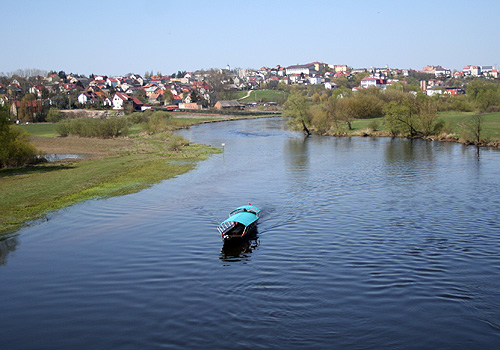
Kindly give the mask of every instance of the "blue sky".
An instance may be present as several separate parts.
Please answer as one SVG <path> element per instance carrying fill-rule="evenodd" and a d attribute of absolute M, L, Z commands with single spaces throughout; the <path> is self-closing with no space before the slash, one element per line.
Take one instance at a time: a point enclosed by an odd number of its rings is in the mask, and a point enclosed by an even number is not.
<path fill-rule="evenodd" d="M 452 69 L 461 69 L 466 65 L 496 65 L 500 63 L 499 26 L 500 0 L 456 1 L 355 0 L 351 1 L 323 0 L 297 1 L 251 0 L 245 1 L 151 0 L 147 1 L 111 0 L 89 1 L 59 0 L 4 1 L 0 6 L 2 17 L 2 49 L 0 55 L 0 72 L 9 72 L 19 69 L 34 68 L 88 74 L 124 75 L 129 72 L 143 74 L 147 71 L 169 74 L 182 70 L 190 71 L 230 66 L 234 68 L 257 68 L 268 66 L 301 64 L 314 61 L 358 67 L 383 66 L 420 69 L 426 65 L 439 65 Z"/>

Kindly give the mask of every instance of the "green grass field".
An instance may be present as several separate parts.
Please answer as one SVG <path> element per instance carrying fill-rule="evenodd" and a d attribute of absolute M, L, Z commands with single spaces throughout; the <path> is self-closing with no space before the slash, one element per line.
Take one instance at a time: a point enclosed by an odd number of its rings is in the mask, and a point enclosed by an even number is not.
<path fill-rule="evenodd" d="M 281 104 L 285 102 L 288 96 L 287 92 L 276 90 L 252 90 L 249 96 L 243 99 L 238 101 L 242 103 L 261 102 L 276 102 Z M 240 97 L 244 97 L 247 93 L 246 91 L 239 92 L 237 93 L 242 93 Z"/>
<path fill-rule="evenodd" d="M 57 124 L 51 123 L 32 123 L 30 124 L 23 124 L 19 125 L 19 127 L 26 131 L 29 134 L 35 136 L 51 137 L 55 137 L 58 136 L 57 131 L 56 133 L 55 126 Z"/>

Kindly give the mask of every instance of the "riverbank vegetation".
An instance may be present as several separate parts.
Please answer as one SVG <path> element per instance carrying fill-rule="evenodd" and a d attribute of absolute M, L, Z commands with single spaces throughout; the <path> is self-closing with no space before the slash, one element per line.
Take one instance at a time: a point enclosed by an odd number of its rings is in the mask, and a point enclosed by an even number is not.
<path fill-rule="evenodd" d="M 0 169 L 5 168 L 20 167 L 30 164 L 34 164 L 38 162 L 40 152 L 30 143 L 28 135 L 22 129 L 15 125 L 11 125 L 8 108 L 5 106 L 0 106 Z"/>
<path fill-rule="evenodd" d="M 423 94 L 417 87 L 395 84 L 384 90 L 372 88 L 353 91 L 343 88 L 338 89 L 331 92 L 297 88 L 293 89 L 284 106 L 284 116 L 288 118 L 288 123 L 293 129 L 325 135 L 348 136 L 382 136 L 420 138 L 448 141 L 453 141 L 477 145 L 500 146 L 500 85 L 494 82 L 482 81 L 473 81 L 467 85 L 467 95 L 439 95 L 431 97 Z"/>
<path fill-rule="evenodd" d="M 126 125 L 119 137 L 96 135 L 91 138 L 89 133 L 67 132 L 68 136 L 60 137 L 60 124 L 30 124 L 22 127 L 29 132 L 32 145 L 47 154 L 74 154 L 82 157 L 21 167 L 16 166 L 0 170 L 0 234 L 17 229 L 26 222 L 46 218 L 47 213 L 87 199 L 108 197 L 133 193 L 159 182 L 191 170 L 199 160 L 205 159 L 214 153 L 221 152 L 216 148 L 195 144 L 173 134 L 173 130 L 202 122 L 220 120 L 218 116 L 207 118 L 173 118 L 165 112 L 135 113 L 126 118 Z M 96 121 L 79 121 L 76 130 L 95 127 Z"/>

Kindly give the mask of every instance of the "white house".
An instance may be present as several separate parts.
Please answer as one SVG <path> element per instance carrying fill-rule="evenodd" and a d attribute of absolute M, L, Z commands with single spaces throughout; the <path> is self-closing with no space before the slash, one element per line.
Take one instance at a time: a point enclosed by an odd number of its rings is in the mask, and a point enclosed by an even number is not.
<path fill-rule="evenodd" d="M 320 85 L 322 82 L 322 78 L 317 76 L 312 76 L 314 77 L 309 77 L 309 83 L 312 85 Z"/>
<path fill-rule="evenodd" d="M 429 96 L 439 95 L 443 94 L 443 89 L 441 88 L 433 88 L 431 89 L 427 89 L 426 94 Z"/>
<path fill-rule="evenodd" d="M 116 92 L 112 100 L 113 108 L 119 110 L 119 109 L 123 109 L 123 106 L 124 102 L 128 101 L 130 98 L 127 94 Z"/>
<path fill-rule="evenodd" d="M 312 64 L 307 64 L 305 65 L 298 65 L 290 66 L 286 68 L 286 73 L 287 75 L 302 74 L 306 76 L 310 75 L 313 72 L 315 72 L 315 66 Z"/>
<path fill-rule="evenodd" d="M 436 68 L 435 72 L 435 76 L 438 77 L 446 77 L 451 76 L 451 70 L 449 69 L 442 68 L 438 67 L 440 68 Z"/>
<path fill-rule="evenodd" d="M 384 79 L 379 79 L 371 77 L 366 77 L 361 80 L 361 88 L 377 87 L 384 88 L 386 87 L 387 81 Z"/>
<path fill-rule="evenodd" d="M 475 66 L 470 65 L 463 67 L 463 71 L 466 75 L 479 76 L 481 75 L 481 69 L 479 66 Z"/>
<path fill-rule="evenodd" d="M 98 98 L 94 93 L 88 92 L 82 92 L 77 98 L 78 102 L 81 104 L 85 104 L 89 103 L 93 104 L 98 102 Z"/>
<path fill-rule="evenodd" d="M 325 88 L 326 89 L 331 90 L 329 89 L 334 90 L 338 88 L 338 86 L 333 82 L 327 82 L 324 84 Z"/>
<path fill-rule="evenodd" d="M 120 84 L 120 83 L 119 79 L 115 78 L 108 78 L 106 81 L 106 85 L 109 86 L 115 87 Z"/>

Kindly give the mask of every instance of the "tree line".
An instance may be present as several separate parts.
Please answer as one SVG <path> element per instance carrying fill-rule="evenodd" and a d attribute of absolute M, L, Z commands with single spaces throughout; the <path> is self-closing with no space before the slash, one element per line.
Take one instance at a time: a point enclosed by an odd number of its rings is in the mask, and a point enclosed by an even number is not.
<path fill-rule="evenodd" d="M 378 125 L 376 120 L 369 124 L 372 132 L 383 128 L 392 136 L 422 137 L 436 135 L 446 130 L 446 126 L 442 121 L 437 119 L 437 112 L 451 110 L 470 112 L 476 110 L 480 112 L 477 117 L 473 117 L 471 122 L 475 125 L 470 129 L 475 129 L 473 140 L 479 140 L 478 131 L 482 112 L 495 112 L 500 111 L 500 83 L 484 80 L 476 80 L 469 83 L 466 88 L 466 95 L 444 95 L 428 96 L 421 91 L 411 86 L 396 83 L 383 90 L 376 87 L 354 91 L 345 88 L 329 91 L 309 87 L 303 88 L 293 88 L 284 106 L 284 116 L 289 117 L 288 122 L 294 129 L 302 130 L 306 133 L 312 131 L 320 134 L 337 135 L 347 135 L 353 128 L 353 121 L 359 119 L 382 118 L 383 125 Z"/>

